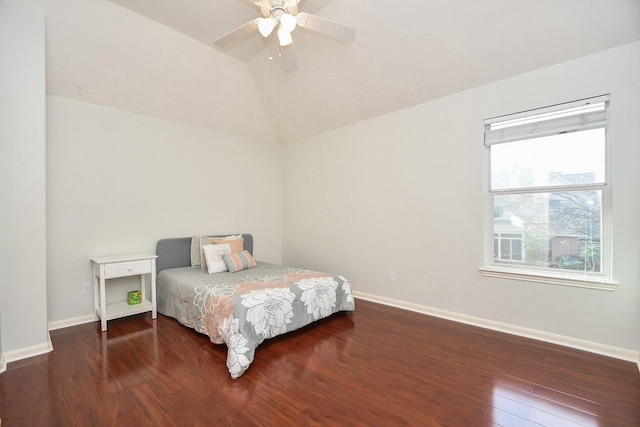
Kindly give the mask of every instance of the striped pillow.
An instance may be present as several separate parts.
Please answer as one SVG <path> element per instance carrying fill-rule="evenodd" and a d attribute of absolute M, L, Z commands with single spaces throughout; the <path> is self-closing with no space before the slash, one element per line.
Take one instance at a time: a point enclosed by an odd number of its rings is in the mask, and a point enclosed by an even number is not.
<path fill-rule="evenodd" d="M 256 267 L 256 263 L 252 256 L 246 249 L 240 252 L 235 252 L 228 254 L 221 255 L 224 262 L 229 272 L 233 273 L 254 267 Z"/>

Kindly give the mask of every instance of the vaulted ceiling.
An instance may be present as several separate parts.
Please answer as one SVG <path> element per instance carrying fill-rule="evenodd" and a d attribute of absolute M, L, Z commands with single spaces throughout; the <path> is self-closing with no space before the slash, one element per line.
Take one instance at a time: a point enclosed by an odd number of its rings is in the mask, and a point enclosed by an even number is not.
<path fill-rule="evenodd" d="M 491 82 L 631 42 L 640 40 L 640 0 L 482 0 L 301 0 L 300 9 L 356 28 L 356 41 L 346 45 L 297 27 L 293 35 L 298 68 L 287 73 L 273 52 L 279 48 L 257 33 L 223 51 L 212 46 L 214 39 L 260 15 L 259 9 L 248 0 L 46 0 L 47 28 L 47 86 L 51 94 L 268 141 L 287 142 L 314 135 Z"/>

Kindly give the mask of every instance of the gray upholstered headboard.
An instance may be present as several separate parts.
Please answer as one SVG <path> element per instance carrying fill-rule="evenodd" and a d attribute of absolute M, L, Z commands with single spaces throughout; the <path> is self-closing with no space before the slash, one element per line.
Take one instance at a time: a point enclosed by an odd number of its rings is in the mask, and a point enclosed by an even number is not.
<path fill-rule="evenodd" d="M 192 237 L 183 237 L 181 238 L 172 238 L 162 239 L 157 242 L 156 249 L 156 254 L 158 257 L 156 261 L 157 273 L 165 269 L 170 268 L 185 267 L 191 265 L 191 243 Z M 253 256 L 253 236 L 250 234 L 242 234 L 244 241 L 244 249 L 249 251 Z M 226 236 L 230 234 L 219 235 Z"/>

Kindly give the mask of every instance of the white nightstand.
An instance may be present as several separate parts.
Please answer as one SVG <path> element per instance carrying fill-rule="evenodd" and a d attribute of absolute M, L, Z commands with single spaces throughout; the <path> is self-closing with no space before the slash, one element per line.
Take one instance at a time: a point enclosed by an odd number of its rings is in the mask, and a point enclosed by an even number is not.
<path fill-rule="evenodd" d="M 153 319 L 157 318 L 156 301 L 156 261 L 157 255 L 141 253 L 143 254 L 136 254 L 96 257 L 91 259 L 93 267 L 94 294 L 95 312 L 101 320 L 101 331 L 107 331 L 107 321 L 122 317 L 151 311 Z M 133 276 L 140 275 L 142 302 L 131 306 L 125 301 L 110 304 L 106 304 L 106 279 Z M 145 278 L 148 273 L 151 277 L 151 299 L 147 298 Z"/>

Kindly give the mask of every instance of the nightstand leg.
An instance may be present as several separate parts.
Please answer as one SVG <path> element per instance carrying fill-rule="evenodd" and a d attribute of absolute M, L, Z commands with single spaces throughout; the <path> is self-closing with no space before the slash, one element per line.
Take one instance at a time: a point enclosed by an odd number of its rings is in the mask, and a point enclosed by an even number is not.
<path fill-rule="evenodd" d="M 101 317 L 98 315 L 100 306 L 99 293 L 100 289 L 99 284 L 99 278 L 94 268 L 93 281 L 93 287 L 94 309 L 94 316 L 96 316 L 99 318 Z"/>
<path fill-rule="evenodd" d="M 99 266 L 101 270 L 100 279 L 100 290 L 101 318 L 101 329 L 103 332 L 107 330 L 106 307 L 106 301 L 105 282 L 104 265 Z"/>
<path fill-rule="evenodd" d="M 157 318 L 157 314 L 156 293 L 156 261 L 155 259 L 156 258 L 152 259 L 151 282 L 151 291 L 152 313 L 152 318 L 155 319 Z"/>
<path fill-rule="evenodd" d="M 143 302 L 146 298 L 146 283 L 145 274 L 141 274 L 140 276 L 140 280 L 141 296 Z"/>

